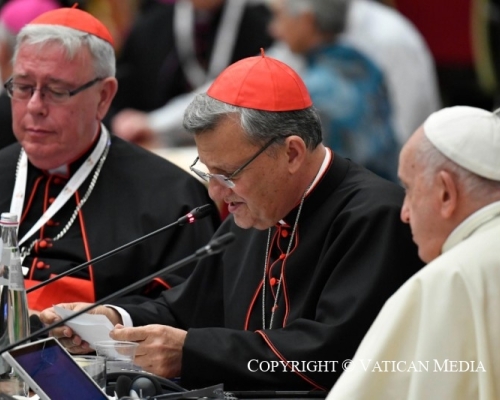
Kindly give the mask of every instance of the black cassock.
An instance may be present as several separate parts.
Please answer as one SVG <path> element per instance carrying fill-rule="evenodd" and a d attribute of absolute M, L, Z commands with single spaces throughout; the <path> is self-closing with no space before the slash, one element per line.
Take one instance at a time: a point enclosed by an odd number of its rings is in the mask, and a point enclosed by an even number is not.
<path fill-rule="evenodd" d="M 64 227 L 87 190 L 95 169 L 94 168 L 78 190 L 42 229 L 27 240 L 23 246 L 28 246 L 35 239 L 39 239 L 23 264 L 30 269 L 27 279 L 42 281 L 116 248 L 173 222 L 194 208 L 212 202 L 209 198 L 205 187 L 193 177 L 173 164 L 137 146 L 113 136 L 108 155 L 91 195 L 67 233 L 59 241 L 52 240 Z M 163 232 L 75 274 L 45 287 L 42 292 L 32 292 L 40 299 L 30 298 L 30 308 L 41 309 L 61 301 L 92 301 L 106 296 L 158 270 L 187 256 L 208 242 L 220 223 L 215 207 L 214 214 L 191 225 L 187 225 Z M 90 150 L 70 166 L 70 174 L 49 174 L 28 164 L 27 188 L 18 238 L 24 236 L 48 207 L 92 150 Z M 15 180 L 15 173 L 21 146 L 17 143 L 0 151 L 0 212 L 9 211 Z M 193 268 L 188 266 L 169 275 L 162 276 L 146 287 L 131 294 L 153 297 L 163 289 L 181 283 Z M 134 296 L 133 301 L 144 300 Z"/>
<path fill-rule="evenodd" d="M 408 226 L 402 223 L 399 216 L 404 194 L 402 188 L 378 177 L 352 162 L 335 155 L 334 160 L 322 178 L 305 200 L 298 224 L 298 232 L 284 266 L 279 256 L 286 253 L 297 209 L 284 218 L 285 224 L 272 229 L 271 267 L 266 282 L 265 324 L 268 328 L 281 268 L 284 274 L 272 329 L 263 329 L 262 285 L 268 232 L 254 229 L 243 230 L 237 227 L 231 217 L 224 221 L 217 234 L 233 231 L 238 239 L 221 255 L 201 260 L 191 277 L 181 285 L 163 293 L 157 300 L 136 306 L 125 306 L 135 325 L 162 323 L 188 330 L 183 352 L 182 367 L 182 384 L 187 387 L 200 387 L 223 382 L 227 390 L 295 390 L 330 389 L 342 371 L 342 362 L 352 358 L 360 341 L 386 300 L 408 278 L 422 267 Z M 281 364 L 271 373 L 272 361 L 289 363 L 287 369 Z"/>

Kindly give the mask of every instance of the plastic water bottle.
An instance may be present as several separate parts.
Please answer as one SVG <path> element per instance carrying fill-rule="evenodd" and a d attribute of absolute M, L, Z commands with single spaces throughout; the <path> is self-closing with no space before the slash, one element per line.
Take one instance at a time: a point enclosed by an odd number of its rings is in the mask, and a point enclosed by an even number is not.
<path fill-rule="evenodd" d="M 8 345 L 28 336 L 30 334 L 29 317 L 26 292 L 22 270 L 20 254 L 17 237 L 18 220 L 16 214 L 10 213 L 2 213 L 0 219 L 1 240 L 0 243 L 0 283 L 1 287 L 0 298 L 0 348 L 4 348 Z M 11 369 L 10 366 L 0 356 L 0 374 L 10 373 Z"/>

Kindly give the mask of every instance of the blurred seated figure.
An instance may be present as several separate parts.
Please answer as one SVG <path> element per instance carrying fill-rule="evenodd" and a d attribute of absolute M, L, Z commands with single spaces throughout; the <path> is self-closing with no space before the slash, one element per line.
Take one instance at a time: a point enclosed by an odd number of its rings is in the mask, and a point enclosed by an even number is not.
<path fill-rule="evenodd" d="M 271 16 L 267 5 L 248 0 L 179 0 L 174 2 L 164 2 L 147 8 L 138 19 L 124 45 L 117 63 L 117 76 L 120 88 L 112 104 L 110 117 L 113 133 L 126 139 L 132 139 L 131 130 L 138 133 L 135 139 L 145 134 L 138 126 L 137 117 L 140 112 L 150 112 L 163 106 L 170 100 L 177 96 L 191 91 L 212 80 L 228 65 L 238 60 L 258 53 L 261 47 L 266 48 L 273 42 L 266 29 Z"/>
<path fill-rule="evenodd" d="M 346 27 L 340 38 L 366 56 L 380 69 L 384 76 L 391 104 L 393 125 L 398 142 L 401 146 L 426 117 L 439 108 L 440 100 L 433 58 L 422 36 L 408 19 L 395 10 L 371 0 L 352 0 L 348 10 Z M 182 127 L 183 112 L 196 93 L 208 89 L 208 84 L 194 92 L 176 97 L 161 108 L 151 112 L 136 112 L 114 132 L 129 140 L 135 141 L 148 136 L 158 138 L 161 144 L 169 146 L 186 143 L 191 137 L 185 134 Z M 285 62 L 301 74 L 304 69 L 305 61 L 302 56 L 291 52 L 285 42 L 276 41 L 265 53 Z"/>
<path fill-rule="evenodd" d="M 366 56 L 339 38 L 340 33 L 345 29 L 349 0 L 326 0 L 322 1 L 300 0 L 272 0 L 274 16 L 271 29 L 274 36 L 287 43 L 292 52 L 303 55 L 306 60 L 303 78 L 322 120 L 325 143 L 336 152 L 361 164 L 377 174 L 389 180 L 396 181 L 397 157 L 399 151 L 391 116 L 392 111 L 385 78 L 380 69 Z"/>
<path fill-rule="evenodd" d="M 44 12 L 61 7 L 57 0 L 11 0 L 0 8 L 0 75 L 2 84 L 6 82 L 10 77 L 12 73 L 12 60 L 17 34 L 23 26 L 35 17 Z M 12 120 L 10 99 L 3 87 L 0 96 L 0 149 L 16 142 L 12 127 Z"/>
<path fill-rule="evenodd" d="M 347 28 L 343 36 L 345 40 L 373 61 L 381 70 L 385 78 L 389 93 L 396 136 L 402 146 L 410 136 L 431 113 L 438 110 L 441 103 L 434 59 L 424 38 L 408 18 L 392 8 L 371 0 L 350 0 L 351 4 L 348 17 Z"/>

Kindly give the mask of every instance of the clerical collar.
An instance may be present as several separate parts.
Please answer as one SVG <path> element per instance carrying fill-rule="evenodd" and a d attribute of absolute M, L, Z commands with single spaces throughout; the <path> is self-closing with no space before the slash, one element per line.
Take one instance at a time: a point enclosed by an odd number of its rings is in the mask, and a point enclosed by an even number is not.
<path fill-rule="evenodd" d="M 68 176 L 70 171 L 68 166 L 67 163 L 56 168 L 48 170 L 47 173 L 50 175 L 57 175 Z"/>
<path fill-rule="evenodd" d="M 468 217 L 453 230 L 444 243 L 442 249 L 442 253 L 446 252 L 458 244 L 471 236 L 478 230 L 491 221 L 500 217 L 500 201 L 498 201 L 485 206 Z"/>
<path fill-rule="evenodd" d="M 93 139 L 90 145 L 73 160 L 67 163 L 53 169 L 43 171 L 50 175 L 58 175 L 67 178 L 71 175 L 71 170 L 76 171 L 83 163 L 88 157 L 96 146 L 101 135 L 101 126 Z"/>
<path fill-rule="evenodd" d="M 328 168 L 332 159 L 332 154 L 330 149 L 328 148 L 324 148 L 326 149 L 325 154 L 325 156 L 321 166 L 312 183 L 305 194 L 305 196 L 309 195 L 309 194 L 316 186 Z M 287 222 L 282 219 L 278 222 L 278 224 L 283 225 L 289 225 Z"/>

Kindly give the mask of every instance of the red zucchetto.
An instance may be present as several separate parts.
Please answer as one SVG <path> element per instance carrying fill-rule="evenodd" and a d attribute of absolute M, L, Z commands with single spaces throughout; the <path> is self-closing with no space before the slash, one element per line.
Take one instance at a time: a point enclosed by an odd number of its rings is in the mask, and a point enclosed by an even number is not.
<path fill-rule="evenodd" d="M 287 65 L 275 59 L 266 56 L 262 50 L 261 56 L 245 58 L 227 67 L 215 80 L 208 90 L 207 95 L 215 99 L 235 106 L 267 111 L 288 111 L 301 110 L 312 106 L 312 102 L 304 83 L 297 73 Z"/>
<path fill-rule="evenodd" d="M 57 25 L 64 26 L 88 33 L 98 37 L 114 45 L 113 39 L 108 29 L 96 18 L 87 12 L 74 7 L 68 8 L 62 8 L 47 12 L 32 20 L 28 25 L 38 24 Z"/>

